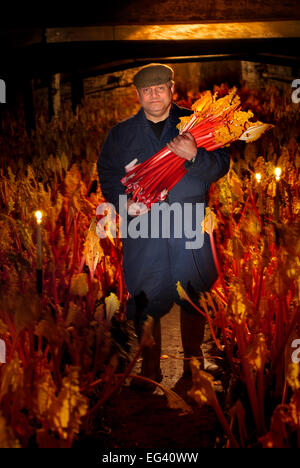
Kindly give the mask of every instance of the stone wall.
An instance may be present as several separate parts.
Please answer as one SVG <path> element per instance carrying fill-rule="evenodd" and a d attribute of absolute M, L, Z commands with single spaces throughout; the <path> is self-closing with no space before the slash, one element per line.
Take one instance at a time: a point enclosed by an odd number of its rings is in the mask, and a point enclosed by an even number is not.
<path fill-rule="evenodd" d="M 230 87 L 235 86 L 239 87 L 245 85 L 250 88 L 255 89 L 264 88 L 270 85 L 274 85 L 280 89 L 290 86 L 294 78 L 300 77 L 300 70 L 294 71 L 292 67 L 234 60 L 225 60 L 221 61 L 178 63 L 169 63 L 174 68 L 176 88 L 179 98 L 184 97 L 189 93 L 194 96 L 200 91 L 207 89 L 213 89 L 213 85 L 220 85 L 226 82 Z M 135 89 L 132 83 L 133 79 L 133 75 L 137 72 L 139 68 L 132 68 L 108 74 L 86 78 L 83 83 L 85 96 L 92 96 L 97 99 L 104 93 L 112 99 L 118 100 L 119 97 L 126 96 L 132 101 L 136 97 Z M 34 92 L 35 106 L 37 110 L 47 105 L 48 99 L 48 91 L 46 87 L 37 86 L 37 81 L 34 85 Z M 61 74 L 61 81 L 60 94 L 62 103 L 69 103 L 71 100 L 71 86 L 70 81 L 66 81 Z"/>

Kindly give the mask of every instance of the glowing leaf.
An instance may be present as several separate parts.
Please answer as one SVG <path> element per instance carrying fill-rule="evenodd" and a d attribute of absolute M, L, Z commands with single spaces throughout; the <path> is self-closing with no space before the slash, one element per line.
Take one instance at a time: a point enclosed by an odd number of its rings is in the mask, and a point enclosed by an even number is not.
<path fill-rule="evenodd" d="M 261 124 L 259 121 L 258 125 L 253 125 L 246 130 L 240 137 L 239 139 L 244 141 L 247 143 L 252 142 L 258 139 L 268 130 L 274 126 L 270 124 Z"/>
<path fill-rule="evenodd" d="M 95 270 L 98 263 L 104 255 L 103 249 L 100 244 L 100 240 L 96 232 L 96 226 L 97 222 L 95 217 L 91 222 L 86 238 L 84 245 L 84 251 L 83 253 L 87 264 L 91 272 L 94 273 Z"/>
<path fill-rule="evenodd" d="M 180 281 L 177 281 L 176 286 L 178 294 L 181 300 L 189 300 L 189 297 L 181 285 Z"/>
<path fill-rule="evenodd" d="M 66 175 L 65 180 L 66 193 L 69 197 L 79 189 L 81 178 L 81 174 L 76 164 L 73 164 L 69 171 L 68 171 Z"/>
<path fill-rule="evenodd" d="M 193 385 L 192 390 L 188 391 L 188 395 L 193 398 L 198 404 L 200 406 L 207 404 L 210 405 L 215 406 L 216 400 L 217 402 L 214 386 L 214 380 L 211 375 L 204 371 L 200 370 L 200 364 L 198 360 L 193 357 L 190 364 L 192 372 L 193 380 Z"/>
<path fill-rule="evenodd" d="M 0 395 L 0 402 L 4 396 L 8 393 L 13 393 L 23 386 L 23 370 L 21 366 L 21 362 L 18 357 L 17 353 L 15 353 L 12 359 L 1 368 L 1 372 Z"/>
<path fill-rule="evenodd" d="M 292 397 L 291 398 L 289 407 L 290 407 L 291 416 L 293 421 L 294 426 L 299 430 L 300 428 L 300 390 L 298 386 L 298 389 L 294 391 L 294 393 Z M 298 366 L 299 368 L 299 363 Z M 298 382 L 299 384 L 299 379 Z"/>
<path fill-rule="evenodd" d="M 269 351 L 267 347 L 265 338 L 263 334 L 259 333 L 259 334 L 255 335 L 253 342 L 247 348 L 245 357 L 249 362 L 253 369 L 258 370 L 263 369 L 266 362 L 269 356 Z"/>
<path fill-rule="evenodd" d="M 55 399 L 55 392 L 56 390 L 50 370 L 42 365 L 36 369 L 36 374 L 34 380 L 34 390 L 32 396 L 33 410 L 38 418 L 42 419 L 49 410 Z"/>
<path fill-rule="evenodd" d="M 111 320 L 115 313 L 117 313 L 120 307 L 120 303 L 117 297 L 114 293 L 112 293 L 107 297 L 105 298 L 106 312 L 106 317 L 108 321 L 112 321 Z"/>
<path fill-rule="evenodd" d="M 235 199 L 242 199 L 244 193 L 243 191 L 243 187 L 242 182 L 234 170 L 230 171 L 230 183 L 232 194 L 233 194 Z"/>
<path fill-rule="evenodd" d="M 210 235 L 212 235 L 215 228 L 217 224 L 217 218 L 213 211 L 208 207 L 206 207 L 206 214 L 204 219 L 202 223 L 202 232 L 206 232 Z"/>
<path fill-rule="evenodd" d="M 300 365 L 297 363 L 290 362 L 287 371 L 287 381 L 291 388 L 295 391 L 300 389 Z"/>
<path fill-rule="evenodd" d="M 84 396 L 80 393 L 78 372 L 79 374 L 79 367 L 71 366 L 66 377 L 64 377 L 62 387 L 58 396 L 52 404 L 48 414 L 49 423 L 53 430 L 57 430 L 62 439 L 73 438 L 76 433 L 78 433 L 81 421 L 79 419 L 86 414 L 88 407 L 88 398 Z"/>
<path fill-rule="evenodd" d="M 249 314 L 253 311 L 253 303 L 247 298 L 247 294 L 242 280 L 238 278 L 233 277 L 230 287 L 230 293 L 228 307 L 228 312 L 233 319 L 238 323 L 240 323 L 246 319 Z"/>
<path fill-rule="evenodd" d="M 176 393 L 173 391 L 161 385 L 159 385 L 159 389 L 160 387 L 164 392 L 167 398 L 169 408 L 175 409 L 177 410 L 181 410 L 182 411 L 178 414 L 180 415 L 184 415 L 193 412 L 192 408 Z"/>
<path fill-rule="evenodd" d="M 35 334 L 41 337 L 45 337 L 47 341 L 51 344 L 60 346 L 62 342 L 67 341 L 69 336 L 67 331 L 63 323 L 63 322 L 56 323 L 53 319 L 51 315 L 48 315 L 46 319 L 41 320 L 35 327 Z"/>
<path fill-rule="evenodd" d="M 0 447 L 3 448 L 21 448 L 19 441 L 15 438 L 12 428 L 7 425 L 6 421 L 2 415 L 1 411 L 0 414 Z"/>
<path fill-rule="evenodd" d="M 88 293 L 88 282 L 87 275 L 84 273 L 80 273 L 78 274 L 74 274 L 71 279 L 71 293 L 75 295 L 84 296 Z"/>

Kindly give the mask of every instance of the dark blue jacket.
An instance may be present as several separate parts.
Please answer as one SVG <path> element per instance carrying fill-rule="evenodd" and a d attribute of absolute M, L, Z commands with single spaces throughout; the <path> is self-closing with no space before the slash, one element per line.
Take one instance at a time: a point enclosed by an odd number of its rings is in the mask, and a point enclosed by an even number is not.
<path fill-rule="evenodd" d="M 128 318 L 134 318 L 136 304 L 144 309 L 143 318 L 147 313 L 158 317 L 167 313 L 174 301 L 186 306 L 179 299 L 176 289 L 176 284 L 178 280 L 196 302 L 200 291 L 208 290 L 218 277 L 210 246 L 209 236 L 205 233 L 203 247 L 196 249 L 185 249 L 187 239 L 184 234 L 182 238 L 175 238 L 171 228 L 171 238 L 141 238 L 133 239 L 129 237 L 122 239 L 124 256 L 123 261 L 125 279 L 128 290 L 132 297 L 127 306 Z M 118 196 L 125 193 L 125 188 L 119 180 L 125 175 L 125 166 L 135 158 L 140 162 L 144 161 L 157 152 L 178 134 L 177 125 L 181 116 L 190 115 L 192 111 L 172 103 L 170 113 L 159 141 L 145 116 L 143 108 L 134 116 L 118 124 L 112 128 L 107 137 L 100 154 L 97 165 L 100 183 L 102 192 L 107 201 L 113 204 L 119 212 Z M 198 148 L 196 158 L 193 164 L 186 160 L 187 173 L 169 192 L 167 202 L 192 203 L 193 209 L 192 223 L 195 223 L 195 208 L 196 202 L 205 202 L 206 194 L 210 184 L 225 175 L 229 169 L 230 158 L 224 148 L 209 153 L 203 148 Z M 151 211 L 135 219 L 151 216 Z M 128 215 L 127 222 L 131 222 L 132 218 Z M 202 230 L 201 224 L 196 228 Z"/>

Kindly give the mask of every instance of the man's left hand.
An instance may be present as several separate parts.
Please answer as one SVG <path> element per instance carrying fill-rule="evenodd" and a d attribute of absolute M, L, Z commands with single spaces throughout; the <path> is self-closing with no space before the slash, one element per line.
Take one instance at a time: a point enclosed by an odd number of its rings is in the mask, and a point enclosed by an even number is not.
<path fill-rule="evenodd" d="M 196 142 L 193 136 L 188 132 L 177 136 L 166 145 L 172 152 L 178 156 L 190 161 L 196 156 L 197 152 L 197 147 Z"/>

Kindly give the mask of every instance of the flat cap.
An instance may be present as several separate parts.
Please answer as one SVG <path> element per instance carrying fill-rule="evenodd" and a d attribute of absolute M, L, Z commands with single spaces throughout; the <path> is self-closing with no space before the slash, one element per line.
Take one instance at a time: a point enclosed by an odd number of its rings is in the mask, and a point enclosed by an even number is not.
<path fill-rule="evenodd" d="M 165 83 L 174 78 L 174 72 L 172 68 L 164 64 L 152 63 L 141 68 L 134 76 L 133 81 L 136 88 L 142 88 L 150 86 L 154 86 Z"/>

